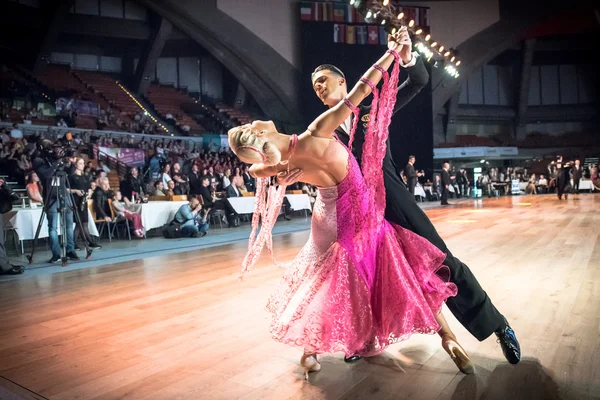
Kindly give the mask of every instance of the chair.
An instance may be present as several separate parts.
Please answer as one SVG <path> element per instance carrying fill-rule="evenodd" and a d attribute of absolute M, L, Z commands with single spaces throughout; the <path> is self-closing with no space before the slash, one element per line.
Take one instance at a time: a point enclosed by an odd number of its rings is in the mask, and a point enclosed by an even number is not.
<path fill-rule="evenodd" d="M 88 200 L 88 208 L 92 214 L 93 220 L 96 225 L 98 229 L 99 235 L 99 237 L 101 237 L 105 227 L 107 227 L 108 236 L 109 238 L 109 243 L 110 241 L 111 243 L 112 239 L 111 233 L 112 234 L 110 227 L 110 223 L 103 219 L 98 219 L 95 211 L 94 206 L 93 200 Z M 112 209 L 111 207 L 111 211 L 112 213 Z"/>
<path fill-rule="evenodd" d="M 117 237 L 120 240 L 118 228 L 119 224 L 121 222 L 121 226 L 125 225 L 127 232 L 129 241 L 131 241 L 131 238 L 129 224 L 128 219 L 116 215 L 112 206 L 112 199 L 108 200 L 111 212 L 112 224 L 113 225 L 111 234 L 114 235 L 116 229 Z"/>
<path fill-rule="evenodd" d="M 148 199 L 150 201 L 169 201 L 169 196 L 149 196 Z"/>

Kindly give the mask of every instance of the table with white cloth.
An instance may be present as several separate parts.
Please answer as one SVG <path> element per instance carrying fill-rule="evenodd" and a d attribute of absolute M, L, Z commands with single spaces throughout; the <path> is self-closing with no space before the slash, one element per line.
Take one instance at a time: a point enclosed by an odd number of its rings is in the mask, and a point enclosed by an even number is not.
<path fill-rule="evenodd" d="M 2 215 L 5 225 L 14 229 L 17 234 L 23 251 L 23 240 L 34 240 L 36 232 L 43 209 L 40 207 L 38 208 L 13 208 L 13 210 L 3 215 Z M 88 227 L 89 231 L 92 236 L 99 236 L 99 234 L 90 211 L 88 210 Z M 43 219 L 40 231 L 39 238 L 45 238 L 49 236 L 47 219 L 46 215 Z M 57 229 L 58 234 L 60 235 L 61 230 L 60 217 Z M 74 222 L 73 229 L 75 226 Z"/>
<path fill-rule="evenodd" d="M 414 191 L 414 195 L 416 196 L 420 196 L 422 200 L 426 198 L 426 194 L 424 188 L 420 185 L 419 184 L 415 186 Z"/>
<path fill-rule="evenodd" d="M 579 190 L 589 190 L 590 192 L 594 190 L 594 187 L 592 181 L 587 179 L 585 180 L 581 179 L 579 183 Z"/>
<path fill-rule="evenodd" d="M 159 228 L 172 221 L 176 213 L 182 205 L 188 204 L 188 201 L 149 201 L 151 202 L 141 204 L 141 219 L 142 225 L 146 231 L 157 228 Z"/>
<path fill-rule="evenodd" d="M 254 212 L 255 198 L 254 196 L 250 197 L 233 197 L 227 199 L 237 214 L 250 214 Z M 289 202 L 291 207 L 294 211 L 305 210 L 311 211 L 310 197 L 306 194 L 288 194 L 285 196 Z"/>

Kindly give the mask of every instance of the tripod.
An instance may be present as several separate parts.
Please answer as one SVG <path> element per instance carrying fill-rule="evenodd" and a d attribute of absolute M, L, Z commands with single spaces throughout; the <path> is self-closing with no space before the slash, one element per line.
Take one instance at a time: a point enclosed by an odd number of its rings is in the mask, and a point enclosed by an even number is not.
<path fill-rule="evenodd" d="M 59 235 L 62 239 L 60 242 L 62 266 L 66 266 L 68 258 L 67 255 L 67 230 L 74 228 L 71 226 L 67 226 L 67 211 L 71 211 L 74 215 L 76 224 L 83 230 L 81 220 L 75 206 L 74 198 L 72 196 L 70 183 L 64 170 L 64 163 L 58 162 L 54 165 L 47 161 L 53 167 L 52 180 L 52 184 L 46 191 L 44 201 L 44 205 L 37 228 L 32 249 L 31 254 L 27 256 L 30 265 L 33 263 L 33 259 L 44 218 L 48 212 L 48 207 L 54 206 L 54 202 L 56 202 L 57 211 L 59 215 L 59 220 L 60 230 Z M 86 240 L 86 259 L 90 258 L 93 251 Z M 56 197 L 51 205 L 50 202 L 53 198 L 53 194 L 56 189 Z"/>

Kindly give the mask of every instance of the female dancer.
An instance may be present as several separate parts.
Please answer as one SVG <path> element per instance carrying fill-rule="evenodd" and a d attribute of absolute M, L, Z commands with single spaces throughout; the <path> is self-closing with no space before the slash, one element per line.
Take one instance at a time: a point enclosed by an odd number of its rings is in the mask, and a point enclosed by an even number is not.
<path fill-rule="evenodd" d="M 396 51 L 402 44 L 391 39 L 388 51 L 363 77 L 344 101 L 319 116 L 302 135 L 289 136 L 278 133 L 273 123 L 256 121 L 251 124 L 231 129 L 228 134 L 231 148 L 241 160 L 247 163 L 260 163 L 273 166 L 272 171 L 261 169 L 271 176 L 282 170 L 302 167 L 304 174 L 302 180 L 318 187 L 319 193 L 313 211 L 311 234 L 308 242 L 290 265 L 281 282 L 268 301 L 267 310 L 272 313 L 271 332 L 275 340 L 304 348 L 301 364 L 308 380 L 308 372 L 321 370 L 316 354 L 327 352 L 343 352 L 347 355 L 371 356 L 383 352 L 390 344 L 406 339 L 413 333 L 439 333 L 444 347 L 461 371 L 471 374 L 474 370 L 472 362 L 457 342 L 440 311 L 445 299 L 456 294 L 456 286 L 435 273 L 448 272 L 442 265 L 445 255 L 422 237 L 384 220 L 385 195 L 381 165 L 398 83 L 399 67 L 397 61 L 388 80 L 386 71 L 397 57 Z M 264 245 L 272 252 L 270 231 L 278 215 L 285 193 L 285 186 L 269 187 L 269 204 L 265 204 L 266 179 L 259 179 L 257 183 L 257 204 L 248 253 L 243 264 L 243 273 L 248 272 L 257 260 Z M 354 157 L 334 136 L 334 129 L 347 119 L 354 107 L 373 91 L 374 99 L 363 155 L 363 176 Z M 383 75 L 384 83 L 380 100 L 375 86 Z M 260 214 L 263 219 L 260 234 L 254 238 Z"/>

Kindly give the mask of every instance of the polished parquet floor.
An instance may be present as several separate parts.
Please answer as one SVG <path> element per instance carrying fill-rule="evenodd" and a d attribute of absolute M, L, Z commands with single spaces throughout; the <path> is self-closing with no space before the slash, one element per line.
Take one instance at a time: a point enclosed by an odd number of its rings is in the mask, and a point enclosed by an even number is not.
<path fill-rule="evenodd" d="M 559 202 L 554 196 L 525 196 L 475 201 L 427 212 L 455 255 L 469 265 L 500 311 L 508 318 L 520 339 L 524 360 L 516 367 L 506 363 L 494 337 L 478 343 L 446 312 L 450 324 L 476 364 L 477 373 L 468 377 L 459 373 L 440 345 L 438 336 L 417 336 L 391 347 L 383 355 L 348 365 L 341 354 L 324 355 L 321 372 L 311 375 L 311 382 L 304 382 L 298 362 L 302 351 L 270 340 L 264 303 L 283 271 L 270 266 L 265 255 L 257 269 L 241 283 L 237 278 L 246 244 L 242 242 L 210 249 L 8 281 L 0 283 L 0 376 L 49 399 L 448 399 L 587 399 L 600 398 L 600 196 L 583 194 Z M 307 239 L 308 231 L 275 236 L 276 254 L 281 261 L 291 260 Z"/>

